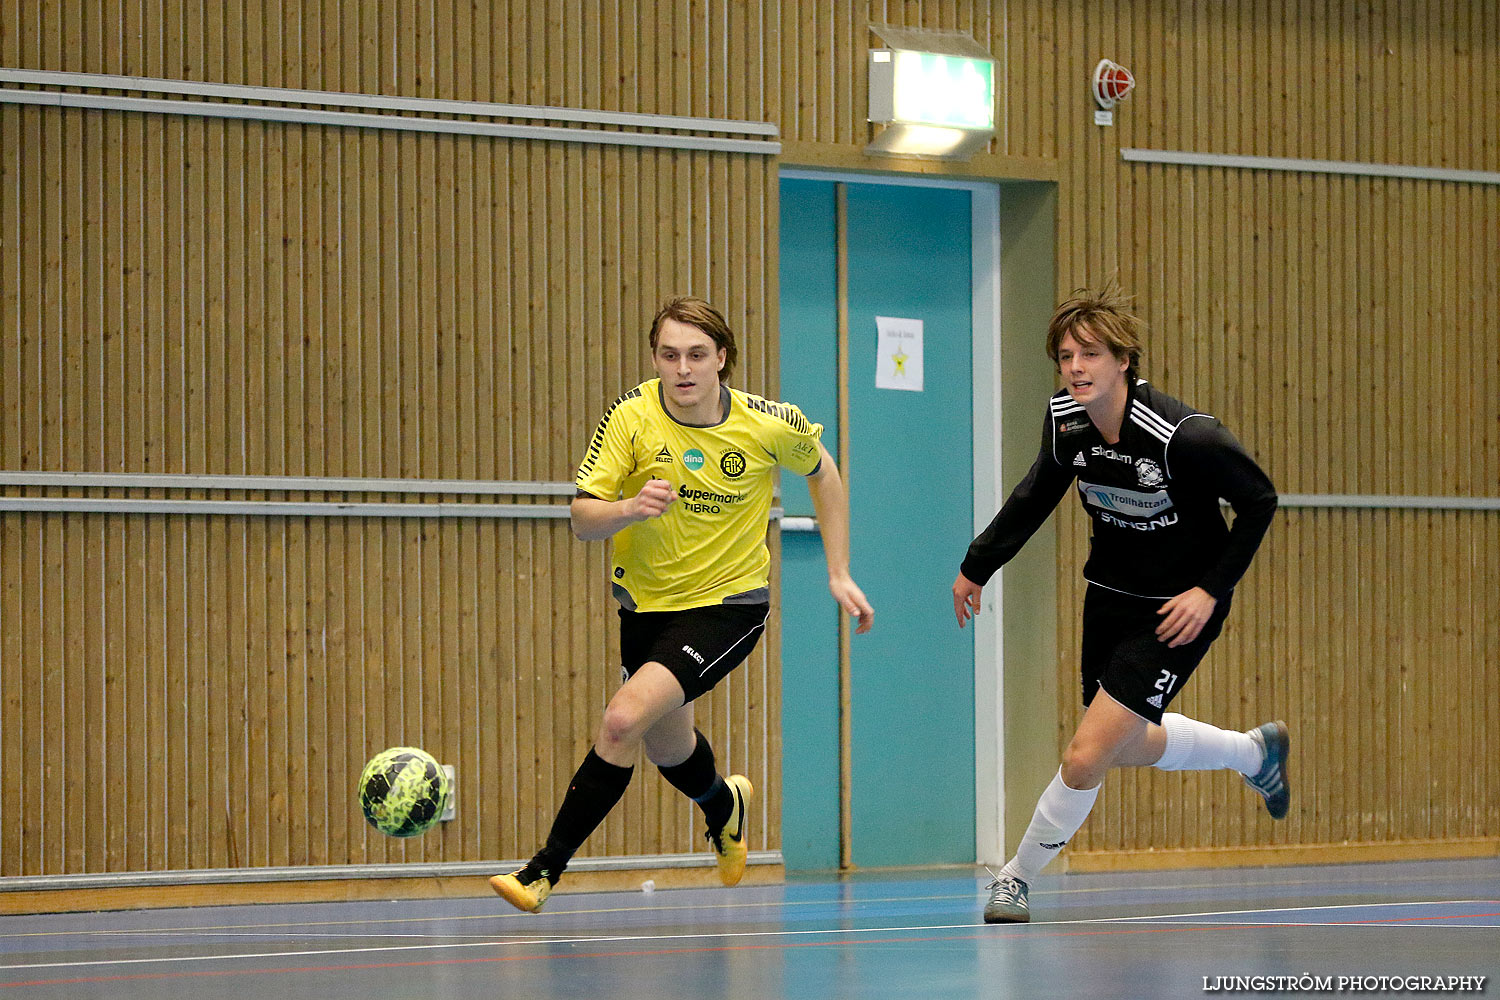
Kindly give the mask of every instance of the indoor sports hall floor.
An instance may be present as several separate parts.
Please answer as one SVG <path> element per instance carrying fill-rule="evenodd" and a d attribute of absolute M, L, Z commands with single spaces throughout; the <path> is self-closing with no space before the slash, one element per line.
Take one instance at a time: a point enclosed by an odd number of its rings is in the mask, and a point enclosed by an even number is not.
<path fill-rule="evenodd" d="M 1500 992 L 1500 859 L 1336 866 L 1043 877 L 1032 890 L 1033 924 L 989 927 L 980 922 L 980 899 L 989 876 L 981 869 L 875 874 L 726 889 L 554 895 L 543 914 L 526 916 L 490 898 L 192 908 L 0 918 L 0 997 L 133 997 L 417 998 L 441 997 L 693 1000 L 752 998 L 1160 997 L 1286 993 L 1373 996 L 1460 995 L 1420 991 L 1420 977 L 1484 976 L 1483 992 Z M 1326 992 L 1309 989 L 1324 976 L 1358 978 L 1361 989 Z M 1393 993 L 1366 977 L 1414 977 Z M 1299 989 L 1271 979 L 1306 976 Z"/>

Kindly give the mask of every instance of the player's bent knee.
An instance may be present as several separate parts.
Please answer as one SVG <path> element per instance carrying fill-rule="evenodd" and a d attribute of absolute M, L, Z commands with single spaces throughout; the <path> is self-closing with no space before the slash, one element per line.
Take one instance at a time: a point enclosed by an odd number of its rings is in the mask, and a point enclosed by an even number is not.
<path fill-rule="evenodd" d="M 1112 762 L 1112 756 L 1105 747 L 1087 744 L 1080 744 L 1075 741 L 1069 744 L 1063 755 L 1061 772 L 1064 783 L 1070 788 L 1083 789 L 1095 787 L 1104 777 Z"/>
<path fill-rule="evenodd" d="M 600 737 L 602 742 L 619 746 L 638 742 L 645 727 L 643 717 L 634 705 L 620 704 L 616 701 L 611 703 L 606 709 L 600 726 Z"/>

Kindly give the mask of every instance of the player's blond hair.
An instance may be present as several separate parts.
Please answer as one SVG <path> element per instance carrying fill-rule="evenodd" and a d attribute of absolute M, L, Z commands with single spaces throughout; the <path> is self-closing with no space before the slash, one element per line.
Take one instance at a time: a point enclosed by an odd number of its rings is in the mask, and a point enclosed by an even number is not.
<path fill-rule="evenodd" d="M 1112 281 L 1100 290 L 1076 289 L 1068 299 L 1058 306 L 1049 324 L 1046 348 L 1048 355 L 1056 365 L 1059 361 L 1060 342 L 1071 332 L 1077 340 L 1101 342 L 1108 346 L 1116 358 L 1129 361 L 1126 376 L 1133 381 L 1139 379 L 1139 362 L 1142 352 L 1141 333 L 1144 325 L 1140 319 L 1128 311 L 1128 299 Z"/>
<path fill-rule="evenodd" d="M 727 382 L 733 370 L 738 354 L 734 336 L 722 314 L 704 299 L 688 296 L 679 296 L 666 301 L 656 315 L 650 329 L 649 341 L 652 352 L 656 350 L 659 332 L 663 323 L 669 319 L 695 327 L 710 337 L 718 348 L 725 351 L 724 367 L 719 371 L 719 381 Z"/>

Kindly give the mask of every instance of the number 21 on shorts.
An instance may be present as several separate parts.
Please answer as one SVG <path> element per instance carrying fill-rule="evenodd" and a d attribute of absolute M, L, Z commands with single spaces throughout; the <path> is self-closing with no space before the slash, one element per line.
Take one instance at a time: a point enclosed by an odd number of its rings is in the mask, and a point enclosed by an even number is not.
<path fill-rule="evenodd" d="M 1161 677 L 1155 682 L 1155 688 L 1160 691 L 1169 692 L 1175 687 L 1179 675 L 1173 674 L 1166 670 L 1162 670 Z"/>

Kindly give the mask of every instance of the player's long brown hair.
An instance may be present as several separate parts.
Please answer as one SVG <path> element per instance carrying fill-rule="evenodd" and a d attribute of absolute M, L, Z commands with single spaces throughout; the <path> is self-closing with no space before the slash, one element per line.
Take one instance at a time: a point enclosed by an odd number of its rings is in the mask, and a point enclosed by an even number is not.
<path fill-rule="evenodd" d="M 668 318 L 697 328 L 710 337 L 718 348 L 725 350 L 725 363 L 719 374 L 719 381 L 727 384 L 737 359 L 737 349 L 734 336 L 722 314 L 705 300 L 690 296 L 678 296 L 667 301 L 656 314 L 650 329 L 649 341 L 653 354 L 656 349 L 660 328 Z"/>
<path fill-rule="evenodd" d="M 1129 300 L 1112 280 L 1101 290 L 1076 289 L 1067 300 L 1058 306 L 1049 324 L 1046 350 L 1053 363 L 1058 365 L 1060 343 L 1070 332 L 1081 342 L 1098 341 L 1108 346 L 1116 358 L 1129 361 L 1126 376 L 1132 382 L 1140 378 L 1139 363 L 1142 352 L 1142 321 L 1128 310 Z"/>

